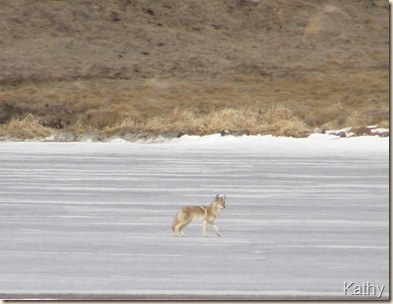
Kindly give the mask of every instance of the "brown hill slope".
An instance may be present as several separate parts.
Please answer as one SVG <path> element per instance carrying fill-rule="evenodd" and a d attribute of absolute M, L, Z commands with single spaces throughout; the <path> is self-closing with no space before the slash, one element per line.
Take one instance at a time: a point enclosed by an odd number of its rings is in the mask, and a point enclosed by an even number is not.
<path fill-rule="evenodd" d="M 318 1 L 314 0 L 184 0 L 52 1 L 48 0 L 32 1 L 0 1 L 0 44 L 0 135 L 13 135 L 10 125 L 32 114 L 21 122 L 34 122 L 50 128 L 77 133 L 89 131 L 112 133 L 147 131 L 158 133 L 169 131 L 194 132 L 204 134 L 224 129 L 247 129 L 253 132 L 300 136 L 304 135 L 316 127 L 335 128 L 373 124 L 388 125 L 389 7 L 387 1 L 379 0 Z"/>

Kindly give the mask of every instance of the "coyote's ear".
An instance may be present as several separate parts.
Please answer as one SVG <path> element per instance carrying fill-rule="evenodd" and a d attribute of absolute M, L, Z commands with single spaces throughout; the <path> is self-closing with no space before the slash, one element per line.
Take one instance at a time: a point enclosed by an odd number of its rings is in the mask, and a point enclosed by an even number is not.
<path fill-rule="evenodd" d="M 223 198 L 225 201 L 226 197 L 226 194 L 224 194 Z"/>
<path fill-rule="evenodd" d="M 217 194 L 216 197 L 217 201 L 219 198 L 219 194 Z"/>

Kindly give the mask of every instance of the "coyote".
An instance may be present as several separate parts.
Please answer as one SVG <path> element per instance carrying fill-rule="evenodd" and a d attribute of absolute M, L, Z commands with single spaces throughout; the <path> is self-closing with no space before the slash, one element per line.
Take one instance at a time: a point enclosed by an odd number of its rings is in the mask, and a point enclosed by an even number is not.
<path fill-rule="evenodd" d="M 217 226 L 215 225 L 214 220 L 221 212 L 225 207 L 225 201 L 226 195 L 222 196 L 221 197 L 217 194 L 214 200 L 210 205 L 206 206 L 189 206 L 181 208 L 177 213 L 173 222 L 172 227 L 173 232 L 174 236 L 178 236 L 176 231 L 179 230 L 182 236 L 185 236 L 182 230 L 185 227 L 193 220 L 199 220 L 203 222 L 203 236 L 206 237 L 207 224 L 210 224 L 215 230 L 217 235 L 220 236 L 221 235 L 219 231 Z"/>

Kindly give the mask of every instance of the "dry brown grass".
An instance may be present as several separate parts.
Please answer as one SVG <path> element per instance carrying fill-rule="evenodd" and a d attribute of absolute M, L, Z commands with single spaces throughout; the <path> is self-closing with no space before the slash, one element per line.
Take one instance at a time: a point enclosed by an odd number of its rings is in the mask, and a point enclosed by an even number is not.
<path fill-rule="evenodd" d="M 254 134 L 271 134 L 297 137 L 306 135 L 311 130 L 305 123 L 296 118 L 289 109 L 281 106 L 266 107 L 264 108 L 256 105 L 244 107 L 237 109 L 226 108 L 218 110 L 213 110 L 207 114 L 201 114 L 195 109 L 180 110 L 179 108 L 175 108 L 169 115 L 161 116 L 155 116 L 143 121 L 137 120 L 131 117 L 127 117 L 118 122 L 115 122 L 103 129 L 97 128 L 97 125 L 84 124 L 81 119 L 61 132 L 70 132 L 77 135 L 81 135 L 87 132 L 103 133 L 109 135 L 140 132 L 149 132 L 156 135 L 168 132 L 173 132 L 194 133 L 200 135 L 210 134 L 220 132 L 222 129 L 232 131 L 247 130 Z M 25 117 L 20 119 L 13 119 L 6 123 L 0 126 L 0 136 L 22 139 L 39 138 L 46 137 L 61 131 L 55 129 L 43 126 L 39 119 L 30 114 Z"/>
<path fill-rule="evenodd" d="M 111 136 L 120 136 L 130 133 L 146 132 L 156 135 L 167 133 L 178 133 L 204 135 L 225 131 L 234 132 L 244 131 L 248 134 L 270 134 L 278 136 L 304 137 L 313 132 L 313 127 L 307 124 L 293 113 L 288 107 L 280 105 L 266 106 L 255 104 L 241 107 L 237 109 L 231 108 L 213 109 L 208 113 L 202 113 L 196 108 L 181 109 L 177 107 L 164 115 L 158 115 L 142 120 L 130 115 L 125 114 L 117 121 L 112 120 L 103 127 L 95 121 L 87 121 L 81 119 L 61 130 L 44 126 L 42 121 L 30 114 L 20 119 L 12 119 L 7 123 L 0 125 L 0 137 L 19 139 L 43 138 L 62 133 L 70 133 L 79 136 L 89 132 Z M 345 116 L 345 123 L 336 118 L 322 125 L 322 129 L 333 130 L 345 127 L 361 127 L 373 124 L 374 120 L 369 116 L 359 112 L 355 111 Z M 339 103 L 330 107 L 330 111 L 334 112 L 343 110 L 343 105 Z M 384 128 L 389 128 L 389 120 L 381 120 L 377 126 Z"/>
<path fill-rule="evenodd" d="M 104 131 L 110 134 L 125 133 L 130 132 L 145 131 L 157 134 L 172 132 L 195 133 L 199 135 L 205 135 L 219 132 L 223 130 L 234 131 L 240 131 L 247 130 L 252 134 L 270 134 L 288 136 L 304 136 L 310 133 L 310 129 L 305 123 L 294 117 L 291 111 L 283 106 L 262 107 L 256 106 L 248 106 L 237 109 L 229 108 L 214 110 L 207 114 L 202 114 L 194 109 L 181 110 L 177 108 L 168 115 L 164 116 L 156 116 L 141 122 L 128 118 L 125 119 L 119 124 Z"/>
<path fill-rule="evenodd" d="M 158 133 L 175 131 L 206 134 L 225 129 L 288 136 L 303 136 L 316 127 L 335 129 L 346 127 L 389 123 L 389 98 L 388 85 L 389 49 L 388 38 L 389 4 L 385 1 L 349 1 L 269 0 L 256 2 L 237 0 L 220 1 L 168 0 L 75 2 L 42 0 L 38 1 L 0 1 L 0 15 L 4 32 L 1 38 L 3 60 L 0 64 L 0 122 L 1 134 L 17 133 L 8 126 L 18 122 L 24 138 L 40 134 L 38 125 L 54 132 L 70 132 L 80 135 L 86 132 L 107 133 L 143 131 Z M 34 115 L 36 131 L 32 133 L 22 125 L 31 123 L 29 114 Z"/>
<path fill-rule="evenodd" d="M 47 127 L 43 126 L 41 122 L 36 118 L 30 114 L 23 118 L 17 119 L 12 119 L 8 122 L 0 126 L 0 137 L 6 137 L 16 139 L 23 139 L 44 138 L 57 133 L 54 129 Z"/>
<path fill-rule="evenodd" d="M 0 125 L 2 137 L 8 133 L 13 136 L 19 133 L 8 126 L 21 129 L 21 138 L 38 137 L 41 132 L 31 131 L 22 124 L 28 125 L 35 117 L 35 130 L 40 124 L 45 135 L 51 132 L 69 132 L 78 135 L 88 132 L 111 134 L 144 131 L 156 134 L 168 132 L 177 132 L 201 134 L 210 134 L 225 129 L 232 131 L 248 131 L 252 134 L 273 134 L 279 136 L 305 136 L 316 127 L 327 129 L 336 129 L 389 123 L 389 108 L 384 99 L 389 96 L 384 86 L 386 74 L 377 72 L 354 74 L 347 80 L 340 79 L 336 81 L 329 76 L 298 80 L 283 79 L 269 80 L 263 77 L 240 74 L 233 81 L 200 81 L 190 82 L 177 79 L 164 79 L 154 78 L 141 82 L 119 81 L 91 81 L 59 82 L 36 85 L 26 85 L 19 88 L 0 92 L 0 106 L 3 105 L 2 115 L 5 124 Z"/>

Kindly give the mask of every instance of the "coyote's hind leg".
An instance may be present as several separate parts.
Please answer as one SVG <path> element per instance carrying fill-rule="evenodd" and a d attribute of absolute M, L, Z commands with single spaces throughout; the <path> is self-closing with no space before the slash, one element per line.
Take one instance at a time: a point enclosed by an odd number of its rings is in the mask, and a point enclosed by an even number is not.
<path fill-rule="evenodd" d="M 191 220 L 188 221 L 184 223 L 179 227 L 179 231 L 180 231 L 182 237 L 183 237 L 187 236 L 183 233 L 183 228 L 184 228 L 188 225 L 190 224 Z"/>

